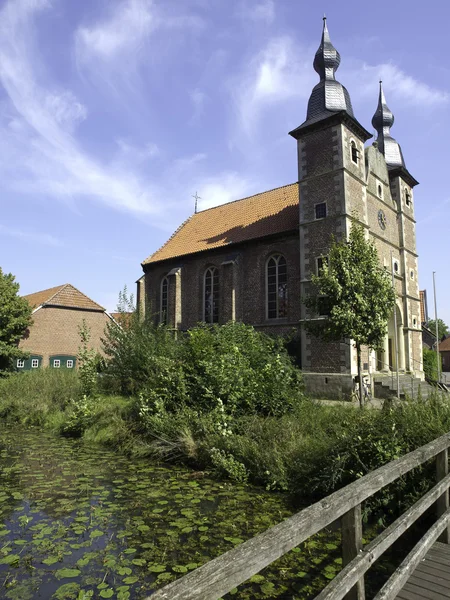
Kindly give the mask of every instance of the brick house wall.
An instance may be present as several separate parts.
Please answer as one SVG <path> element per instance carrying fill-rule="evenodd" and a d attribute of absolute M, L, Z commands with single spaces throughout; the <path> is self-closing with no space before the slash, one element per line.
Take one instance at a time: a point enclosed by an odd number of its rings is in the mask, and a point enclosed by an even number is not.
<path fill-rule="evenodd" d="M 250 324 L 267 332 L 280 334 L 291 333 L 293 328 L 298 328 L 300 316 L 300 279 L 298 258 L 299 252 L 298 230 L 282 234 L 208 251 L 144 265 L 147 306 L 146 310 L 153 314 L 156 322 L 160 320 L 161 283 L 164 277 L 169 276 L 169 300 L 168 305 L 169 325 L 178 329 L 187 330 L 203 320 L 204 316 L 204 273 L 208 267 L 216 267 L 219 271 L 219 323 L 235 320 Z M 277 319 L 268 319 L 266 312 L 266 262 L 273 254 L 282 254 L 287 261 L 288 291 L 288 317 Z"/>
<path fill-rule="evenodd" d="M 91 332 L 90 347 L 102 354 L 102 348 L 101 339 L 104 335 L 105 327 L 110 318 L 105 312 L 61 307 L 43 306 L 33 314 L 33 324 L 24 338 L 18 343 L 21 349 L 33 355 L 42 356 L 43 360 L 40 366 L 50 366 L 50 356 L 76 356 L 81 343 L 78 329 L 84 319 Z"/>

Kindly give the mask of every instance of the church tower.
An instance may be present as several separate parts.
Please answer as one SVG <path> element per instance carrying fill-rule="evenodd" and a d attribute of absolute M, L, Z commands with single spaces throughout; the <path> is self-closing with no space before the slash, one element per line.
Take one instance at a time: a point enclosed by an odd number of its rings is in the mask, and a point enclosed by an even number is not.
<path fill-rule="evenodd" d="M 374 241 L 383 264 L 390 269 L 391 259 L 398 262 L 398 273 L 395 283 L 399 298 L 398 334 L 404 337 L 402 369 L 421 371 L 421 349 L 416 349 L 419 330 L 414 331 L 414 317 L 419 328 L 417 258 L 415 251 L 414 223 L 412 208 L 412 189 L 416 182 L 406 169 L 400 147 L 390 135 L 393 117 L 385 103 L 382 89 L 380 93 L 380 102 L 373 123 L 378 132 L 378 141 L 365 150 L 363 145 L 372 135 L 355 119 L 349 93 L 336 78 L 336 72 L 340 64 L 340 55 L 331 42 L 325 17 L 322 37 L 313 65 L 321 80 L 313 89 L 308 103 L 306 121 L 289 133 L 297 140 L 298 157 L 301 302 L 301 320 L 326 317 L 309 315 L 303 301 L 311 292 L 311 276 L 317 273 L 327 256 L 332 236 L 337 240 L 347 238 L 354 220 L 358 221 Z M 357 371 L 355 350 L 350 340 L 340 343 L 327 343 L 311 335 L 302 326 L 301 331 L 302 368 L 307 389 L 323 397 L 347 396 L 351 393 L 354 377 Z M 391 370 L 395 366 L 391 330 L 386 337 L 384 352 L 377 355 L 367 349 L 363 352 L 363 369 L 369 374 Z"/>

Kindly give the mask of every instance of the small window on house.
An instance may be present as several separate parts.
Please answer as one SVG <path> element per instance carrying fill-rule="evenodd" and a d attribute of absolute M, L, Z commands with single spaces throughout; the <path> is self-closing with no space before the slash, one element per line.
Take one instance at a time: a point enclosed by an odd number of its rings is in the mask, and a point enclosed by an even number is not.
<path fill-rule="evenodd" d="M 351 144 L 351 157 L 353 163 L 358 164 L 358 160 L 359 154 L 358 150 L 354 141 L 352 141 Z"/>
<path fill-rule="evenodd" d="M 407 207 L 410 207 L 411 203 L 411 195 L 410 193 L 406 188 L 405 193 L 405 202 Z"/>
<path fill-rule="evenodd" d="M 397 273 L 399 272 L 399 264 L 397 260 L 394 260 L 393 266 L 394 268 L 394 272 Z"/>
<path fill-rule="evenodd" d="M 24 368 L 25 364 L 25 363 L 24 359 L 18 359 L 17 362 L 17 368 Z"/>
<path fill-rule="evenodd" d="M 38 368 L 39 366 L 39 359 L 32 359 L 31 363 L 31 367 L 34 368 Z"/>
<path fill-rule="evenodd" d="M 413 320 L 413 325 L 416 326 L 417 324 L 417 320 L 415 317 Z"/>
<path fill-rule="evenodd" d="M 161 282 L 160 297 L 160 322 L 163 324 L 167 324 L 168 320 L 167 316 L 168 310 L 168 296 L 169 282 L 168 277 L 164 277 Z"/>
<path fill-rule="evenodd" d="M 378 196 L 379 198 L 383 198 L 383 190 L 381 184 L 378 184 L 377 190 Z"/>
<path fill-rule="evenodd" d="M 330 299 L 326 296 L 320 296 L 318 299 L 318 305 L 317 303 L 319 316 L 326 317 L 324 316 L 329 316 L 331 312 L 331 306 Z"/>
<path fill-rule="evenodd" d="M 58 359 L 54 359 L 53 362 L 53 367 L 56 368 L 60 368 L 60 360 Z"/>
<path fill-rule="evenodd" d="M 267 319 L 283 318 L 287 317 L 287 266 L 286 259 L 281 255 L 274 255 L 267 260 L 266 269 L 266 283 Z"/>
<path fill-rule="evenodd" d="M 316 206 L 315 207 L 315 219 L 322 219 L 326 217 L 327 215 L 327 206 L 325 202 L 314 205 Z"/>
<path fill-rule="evenodd" d="M 320 275 L 324 265 L 328 265 L 328 256 L 321 256 L 316 259 L 317 265 L 316 272 L 318 276 Z"/>
<path fill-rule="evenodd" d="M 411 269 L 410 274 L 411 279 L 414 279 L 414 271 L 412 270 Z"/>
<path fill-rule="evenodd" d="M 218 323 L 219 319 L 219 270 L 215 267 L 210 267 L 205 271 L 204 280 L 204 321 L 207 323 Z"/>
<path fill-rule="evenodd" d="M 67 368 L 73 368 L 73 360 L 69 359 L 68 359 L 66 364 Z"/>

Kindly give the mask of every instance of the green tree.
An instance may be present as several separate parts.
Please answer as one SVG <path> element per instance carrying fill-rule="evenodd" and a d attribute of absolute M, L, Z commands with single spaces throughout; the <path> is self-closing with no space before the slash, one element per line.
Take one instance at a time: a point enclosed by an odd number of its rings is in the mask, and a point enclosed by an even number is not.
<path fill-rule="evenodd" d="M 81 345 L 78 350 L 78 356 L 79 372 L 82 394 L 85 396 L 92 396 L 95 394 L 97 386 L 97 376 L 98 354 L 89 344 L 91 336 L 91 331 L 87 324 L 85 319 L 83 319 L 81 324 L 78 328 L 78 332 L 81 340 Z"/>
<path fill-rule="evenodd" d="M 26 300 L 18 295 L 19 289 L 19 284 L 15 282 L 15 277 L 11 274 L 5 274 L 0 267 L 0 376 L 5 374 L 13 369 L 14 360 L 23 358 L 27 358 L 28 354 L 18 349 L 18 343 L 25 333 L 27 329 L 32 323 L 32 308 Z"/>
<path fill-rule="evenodd" d="M 361 349 L 364 344 L 373 350 L 379 348 L 386 333 L 387 322 L 394 309 L 395 303 L 395 295 L 390 277 L 387 271 L 381 268 L 376 249 L 372 242 L 366 239 L 362 226 L 354 223 L 350 232 L 349 239 L 338 242 L 333 239 L 329 253 L 328 260 L 324 260 L 319 275 L 311 278 L 317 292 L 305 300 L 307 306 L 317 315 L 327 314 L 326 318 L 310 320 L 306 325 L 309 330 L 324 339 L 339 341 L 350 338 L 356 347 L 357 353 L 360 405 L 363 406 L 363 394 L 361 360 Z"/>
<path fill-rule="evenodd" d="M 438 322 L 438 330 L 439 340 L 449 335 L 450 331 L 448 326 L 447 325 L 442 319 L 438 319 L 437 324 Z M 436 321 L 432 319 L 433 320 L 429 320 L 427 324 L 427 328 L 434 334 L 436 333 Z"/>

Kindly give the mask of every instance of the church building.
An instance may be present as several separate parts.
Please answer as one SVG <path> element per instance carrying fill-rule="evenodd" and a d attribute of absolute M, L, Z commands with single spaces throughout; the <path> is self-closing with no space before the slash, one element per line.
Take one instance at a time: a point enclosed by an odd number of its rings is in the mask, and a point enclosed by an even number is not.
<path fill-rule="evenodd" d="M 357 369 L 356 352 L 350 340 L 333 343 L 324 342 L 308 333 L 303 326 L 306 319 L 327 317 L 309 314 L 302 300 L 311 292 L 311 274 L 317 273 L 326 259 L 332 235 L 337 239 L 347 238 L 354 220 L 362 225 L 377 249 L 381 265 L 392 271 L 397 296 L 396 309 L 388 324 L 382 351 L 374 352 L 367 349 L 363 352 L 363 369 L 372 379 L 384 377 L 397 368 L 423 380 L 420 305 L 416 245 L 413 189 L 417 182 L 407 169 L 401 148 L 390 132 L 395 118 L 387 106 L 381 82 L 377 107 L 372 122 L 378 137 L 372 145 L 364 146 L 371 135 L 355 117 L 348 90 L 334 78 L 340 63 L 340 55 L 331 43 L 325 18 L 322 39 L 312 64 L 321 79 L 311 92 L 305 122 L 289 133 L 297 141 L 298 182 L 193 214 L 175 232 L 165 244 L 142 263 L 144 274 L 138 282 L 138 301 L 154 313 L 157 319 L 175 329 L 186 330 L 201 322 L 223 324 L 231 320 L 241 321 L 269 334 L 292 335 L 298 339 L 299 357 L 307 389 L 322 397 L 344 397 L 349 395 Z"/>

